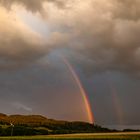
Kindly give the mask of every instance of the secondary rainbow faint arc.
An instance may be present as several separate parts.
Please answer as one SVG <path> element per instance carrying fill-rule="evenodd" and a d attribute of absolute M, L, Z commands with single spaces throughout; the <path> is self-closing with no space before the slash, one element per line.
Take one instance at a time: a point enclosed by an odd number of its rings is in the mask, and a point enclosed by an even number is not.
<path fill-rule="evenodd" d="M 90 123 L 94 123 L 95 121 L 94 122 L 93 112 L 92 112 L 88 97 L 87 96 L 84 88 L 83 87 L 81 82 L 79 78 L 71 65 L 65 57 L 63 56 L 62 58 L 64 62 L 73 76 L 73 77 L 79 88 L 83 99 L 84 101 L 87 112 L 88 118 Z"/>
<path fill-rule="evenodd" d="M 119 123 L 122 124 L 123 124 L 123 112 L 122 107 L 120 102 L 119 97 L 117 93 L 117 91 L 113 85 L 114 84 L 110 84 L 110 89 L 112 94 L 112 98 L 115 108 L 117 114 L 118 120 L 119 118 Z"/>
<path fill-rule="evenodd" d="M 121 104 L 120 99 L 118 95 L 117 91 L 114 85 L 112 80 L 108 74 L 108 82 L 112 97 L 112 99 L 115 109 L 118 119 L 119 123 L 122 124 L 123 124 L 123 110 Z"/>

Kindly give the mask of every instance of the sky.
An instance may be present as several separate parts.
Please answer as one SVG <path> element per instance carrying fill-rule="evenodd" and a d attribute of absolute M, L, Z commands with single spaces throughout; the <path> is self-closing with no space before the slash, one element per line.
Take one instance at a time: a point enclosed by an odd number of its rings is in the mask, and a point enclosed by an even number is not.
<path fill-rule="evenodd" d="M 50 118 L 62 120 L 91 122 L 94 118 L 94 123 L 102 125 L 140 125 L 140 112 L 139 108 L 140 104 L 140 71 L 140 38 L 140 0 L 62 0 L 0 0 L 0 112 L 8 114 L 40 114 Z"/>

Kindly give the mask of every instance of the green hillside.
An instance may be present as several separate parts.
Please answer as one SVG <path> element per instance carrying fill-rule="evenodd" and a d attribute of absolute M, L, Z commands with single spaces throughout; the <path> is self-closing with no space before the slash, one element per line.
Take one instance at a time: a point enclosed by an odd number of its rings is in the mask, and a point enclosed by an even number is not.
<path fill-rule="evenodd" d="M 103 132 L 109 132 L 110 130 L 105 128 L 101 128 L 101 127 L 96 125 L 84 122 L 76 122 L 60 121 L 46 118 L 46 117 L 39 115 L 11 115 L 9 116 L 4 114 L 0 114 L 0 136 L 6 136 L 13 135 L 17 136 L 28 135 L 40 135 L 57 134 L 61 134 L 80 133 L 84 133 Z"/>

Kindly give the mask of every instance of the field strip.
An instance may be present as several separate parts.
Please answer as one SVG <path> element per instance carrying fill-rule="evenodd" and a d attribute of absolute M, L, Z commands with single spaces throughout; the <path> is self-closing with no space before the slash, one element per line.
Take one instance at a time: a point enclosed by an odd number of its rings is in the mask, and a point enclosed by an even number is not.
<path fill-rule="evenodd" d="M 58 135 L 49 135 L 50 137 L 55 136 L 59 137 L 63 136 L 61 137 L 68 136 L 99 136 L 104 135 L 102 136 L 115 135 L 140 135 L 140 132 L 115 132 L 111 133 L 84 133 L 72 134 L 68 134 L 60 135 L 62 134 Z"/>
<path fill-rule="evenodd" d="M 90 133 L 74 134 L 65 134 L 61 135 L 63 134 L 57 135 L 46 135 L 30 136 L 17 136 L 9 137 L 11 136 L 7 137 L 0 137 L 0 140 L 65 140 L 63 139 L 72 140 L 83 140 L 87 139 L 92 140 L 90 139 L 94 140 L 98 140 L 101 139 L 106 140 L 104 139 L 109 140 L 113 140 L 111 139 L 118 140 L 135 140 L 133 139 L 138 140 L 140 140 L 140 132 L 118 132 L 114 133 Z"/>

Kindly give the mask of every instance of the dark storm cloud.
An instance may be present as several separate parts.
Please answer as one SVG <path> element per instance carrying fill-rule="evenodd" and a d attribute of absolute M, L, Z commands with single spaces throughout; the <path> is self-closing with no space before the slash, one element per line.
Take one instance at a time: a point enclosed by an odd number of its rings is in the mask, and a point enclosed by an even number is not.
<path fill-rule="evenodd" d="M 63 9 L 67 8 L 67 2 L 70 1 L 68 0 L 67 1 L 66 3 L 66 1 L 62 0 L 48 0 L 46 1 L 54 4 L 59 8 L 61 9 L 65 8 Z"/>
<path fill-rule="evenodd" d="M 41 12 L 42 10 L 48 14 L 49 18 L 46 22 L 50 23 L 50 28 L 52 32 L 49 42 L 52 48 L 57 46 L 58 35 L 64 38 L 59 40 L 60 44 L 57 48 L 62 46 L 67 47 L 72 46 L 73 50 L 77 50 L 77 54 L 75 56 L 85 59 L 90 60 L 89 67 L 85 66 L 87 70 L 92 71 L 92 67 L 98 71 L 115 70 L 132 73 L 138 73 L 140 69 L 140 64 L 138 63 L 140 50 L 140 43 L 139 39 L 140 31 L 140 9 L 139 11 L 140 2 L 137 0 L 103 0 L 99 1 L 95 0 L 89 0 L 85 1 L 79 0 L 75 0 L 70 4 L 71 8 L 66 10 L 65 8 L 69 1 L 59 0 L 39 0 L 41 1 L 33 0 L 12 0 L 14 1 L 6 0 L 1 0 L 0 2 L 3 6 L 8 7 L 15 4 L 19 5 L 23 5 L 27 10 L 34 12 Z M 56 9 L 54 5 L 48 9 L 43 5 L 48 2 L 48 3 L 52 3 L 58 6 L 61 10 Z M 69 38 L 65 38 L 66 34 Z M 84 64 L 82 63 L 82 64 L 84 68 Z M 63 10 L 63 14 L 61 13 Z"/>
<path fill-rule="evenodd" d="M 140 1 L 138 0 L 132 0 L 134 1 L 130 0 L 116 0 L 115 3 L 116 6 L 114 15 L 116 16 L 114 17 L 122 18 L 128 20 L 139 20 L 140 16 L 140 11 L 139 7 L 140 5 Z"/>
<path fill-rule="evenodd" d="M 67 3 L 62 0 L 0 0 L 0 4 L 4 6 L 5 7 L 10 10 L 13 5 L 20 5 L 24 6 L 27 10 L 33 12 L 33 13 L 35 12 L 44 13 L 45 11 L 43 4 L 47 2 L 52 3 L 59 8 L 64 8 L 66 7 L 65 3 Z"/>
<path fill-rule="evenodd" d="M 77 50 L 77 54 L 74 54 L 81 63 L 84 67 L 83 59 L 86 59 L 85 63 L 85 67 L 87 71 L 91 71 L 95 70 L 100 71 L 112 70 L 121 71 L 125 73 L 127 72 L 133 74 L 138 74 L 140 69 L 140 65 L 138 61 L 140 58 L 139 53 L 140 55 L 140 42 L 139 38 L 140 34 L 140 9 L 139 11 L 140 2 L 137 0 L 132 1 L 128 0 L 120 1 L 122 0 L 104 0 L 100 1 L 94 0 L 89 0 L 85 2 L 81 1 L 77 1 L 76 5 L 82 6 L 78 10 L 78 6 L 73 5 L 74 12 L 70 11 L 71 15 L 67 21 L 59 21 L 59 22 L 72 28 L 72 33 L 70 33 L 73 38 L 73 42 L 67 42 L 67 44 L 72 44 L 73 48 Z M 89 61 L 89 67 L 87 63 L 88 63 Z M 63 26 L 60 27 L 63 28 Z"/>
<path fill-rule="evenodd" d="M 58 7 L 64 8 L 64 2 L 60 0 L 51 0 L 53 1 L 45 0 L 9 0 L 0 0 L 0 6 L 1 4 L 0 11 L 0 37 L 0 69 L 11 69 L 20 67 L 23 65 L 32 63 L 41 57 L 42 57 L 47 54 L 50 48 L 54 48 L 58 45 L 62 45 L 66 38 L 65 35 L 60 35 L 62 34 L 58 32 L 54 33 L 50 33 L 50 36 L 46 39 L 38 33 L 34 31 L 20 19 L 17 17 L 16 12 L 12 11 L 12 6 L 15 6 L 15 9 L 18 10 L 18 5 L 22 5 L 28 11 L 34 12 L 33 13 L 33 14 L 37 12 L 45 15 L 46 17 L 47 11 L 48 13 L 47 9 L 44 9 L 44 4 L 45 2 L 52 3 Z"/>
<path fill-rule="evenodd" d="M 43 7 L 43 2 L 47 0 L 0 0 L 0 4 L 4 6 L 9 9 L 10 9 L 12 5 L 17 4 L 25 6 L 26 9 L 31 11 L 34 12 L 42 11 Z"/>
<path fill-rule="evenodd" d="M 7 69 L 19 67 L 21 65 L 25 65 L 23 64 L 29 63 L 37 59 L 43 55 L 45 51 L 45 55 L 46 54 L 48 49 L 44 49 L 47 45 L 44 40 L 42 36 L 37 33 L 36 33 L 29 28 L 29 27 L 24 24 L 18 19 L 14 13 L 8 12 L 4 9 L 5 8 L 0 7 L 0 69 Z"/>

